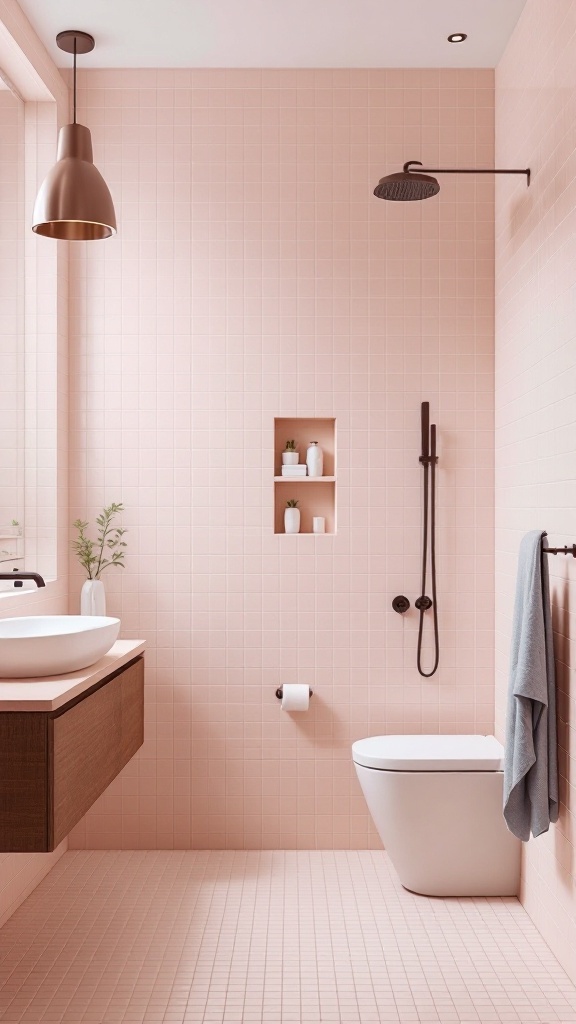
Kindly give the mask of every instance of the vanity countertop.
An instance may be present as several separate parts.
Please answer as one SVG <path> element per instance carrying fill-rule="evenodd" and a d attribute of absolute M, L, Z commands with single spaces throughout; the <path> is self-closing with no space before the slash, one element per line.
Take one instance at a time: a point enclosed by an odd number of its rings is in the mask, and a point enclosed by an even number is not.
<path fill-rule="evenodd" d="M 8 679 L 0 679 L 0 711 L 23 711 L 44 712 L 56 710 L 69 701 L 78 696 L 143 653 L 146 641 L 136 640 L 118 640 L 107 654 L 94 664 L 81 670 L 61 675 L 12 680 Z"/>

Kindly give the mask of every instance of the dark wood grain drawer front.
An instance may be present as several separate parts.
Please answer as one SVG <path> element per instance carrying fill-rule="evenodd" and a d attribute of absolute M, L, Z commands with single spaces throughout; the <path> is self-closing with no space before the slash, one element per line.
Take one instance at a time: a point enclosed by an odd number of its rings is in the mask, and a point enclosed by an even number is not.
<path fill-rule="evenodd" d="M 46 808 L 48 799 L 47 756 L 47 716 L 41 713 L 15 712 L 0 714 L 0 850 L 4 852 L 34 852 L 46 850 L 48 841 Z"/>
<path fill-rule="evenodd" d="M 125 765 L 142 745 L 144 741 L 144 659 L 140 658 L 122 674 L 121 701 L 121 768 Z"/>
<path fill-rule="evenodd" d="M 109 785 L 143 742 L 143 660 L 139 660 L 87 697 L 52 721 L 53 769 L 53 826 L 52 847 L 57 846 Z"/>
<path fill-rule="evenodd" d="M 42 852 L 54 849 L 67 835 L 114 779 L 143 743 L 144 717 L 143 685 L 144 681 L 144 659 L 140 657 L 88 693 L 57 712 L 0 712 L 0 852 Z"/>

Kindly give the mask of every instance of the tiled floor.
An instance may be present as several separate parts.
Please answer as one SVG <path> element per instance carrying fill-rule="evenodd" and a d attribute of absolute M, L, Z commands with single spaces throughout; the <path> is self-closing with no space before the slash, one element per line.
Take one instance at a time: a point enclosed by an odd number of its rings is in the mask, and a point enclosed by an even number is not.
<path fill-rule="evenodd" d="M 515 899 L 438 900 L 415 896 L 401 889 L 383 853 L 377 852 L 74 852 L 65 856 L 0 932 L 0 1022 L 117 1024 L 203 1022 L 286 1024 L 408 1022 L 576 1022 L 576 991 Z"/>

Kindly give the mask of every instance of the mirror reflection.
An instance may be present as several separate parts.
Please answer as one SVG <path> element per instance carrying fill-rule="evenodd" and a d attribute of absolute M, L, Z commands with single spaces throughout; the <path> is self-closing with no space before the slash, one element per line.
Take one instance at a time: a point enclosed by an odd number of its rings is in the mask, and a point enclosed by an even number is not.
<path fill-rule="evenodd" d="M 24 245 L 25 233 L 24 200 L 24 102 L 15 93 L 0 68 L 0 349 L 1 357 L 0 380 L 0 429 L 3 441 L 0 452 L 0 572 L 24 568 Z"/>

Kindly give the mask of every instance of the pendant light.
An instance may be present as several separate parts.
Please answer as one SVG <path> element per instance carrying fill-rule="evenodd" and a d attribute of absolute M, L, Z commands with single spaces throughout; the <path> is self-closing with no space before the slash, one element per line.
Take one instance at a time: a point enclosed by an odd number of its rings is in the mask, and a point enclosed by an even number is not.
<path fill-rule="evenodd" d="M 73 76 L 73 123 L 63 126 L 58 135 L 57 162 L 50 171 L 39 189 L 34 208 L 32 229 L 35 233 L 56 239 L 73 240 L 93 240 L 106 238 L 116 233 L 116 218 L 111 195 L 102 176 L 93 163 L 91 135 L 88 128 L 76 122 L 76 55 L 90 52 L 94 47 L 94 38 L 85 32 L 69 30 L 58 34 L 56 40 L 59 48 L 74 55 Z"/>

